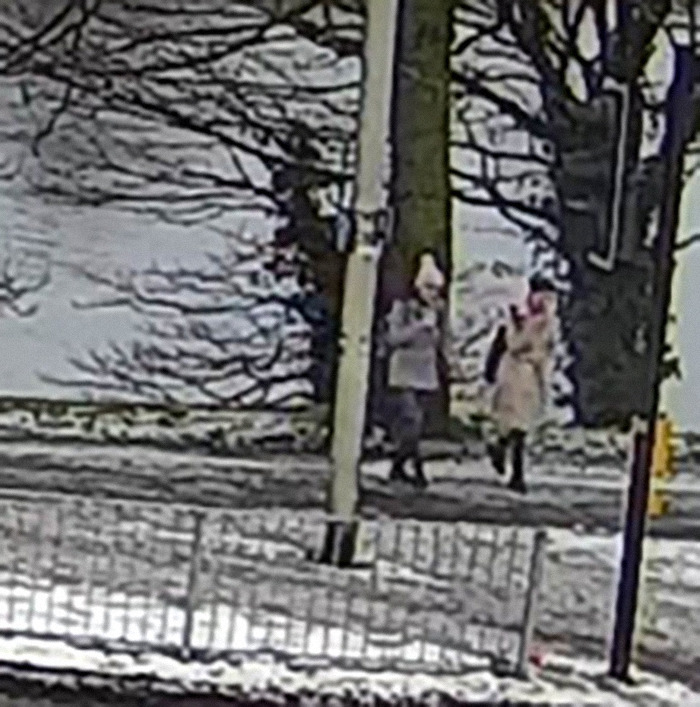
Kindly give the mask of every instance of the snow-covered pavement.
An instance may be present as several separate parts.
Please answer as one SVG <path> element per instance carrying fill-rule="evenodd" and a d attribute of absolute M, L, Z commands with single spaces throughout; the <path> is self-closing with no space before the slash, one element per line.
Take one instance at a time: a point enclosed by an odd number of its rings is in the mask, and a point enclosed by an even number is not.
<path fill-rule="evenodd" d="M 513 523 L 521 525 L 565 528 L 580 528 L 592 533 L 603 531 L 613 532 L 620 529 L 627 490 L 627 478 L 620 469 L 612 466 L 580 468 L 572 464 L 531 466 L 526 475 L 528 492 L 525 496 L 508 491 L 505 487 L 505 480 L 497 476 L 485 458 L 456 461 L 430 461 L 425 467 L 431 485 L 419 493 L 410 488 L 387 483 L 389 464 L 385 461 L 363 465 L 363 513 L 386 513 L 394 517 L 414 517 L 426 519 L 459 520 L 488 523 Z M 700 527 L 700 479 L 693 473 L 683 473 L 671 480 L 667 488 L 670 505 L 668 514 L 649 522 L 650 533 L 660 537 L 695 538 Z"/>
<path fill-rule="evenodd" d="M 32 441 L 18 442 L 0 441 L 0 488 L 20 488 L 82 494 L 87 488 L 93 496 L 240 508 L 324 508 L 330 472 L 328 461 L 314 456 L 271 456 L 264 459 L 236 458 L 127 445 L 62 444 Z M 534 466 L 528 472 L 529 492 L 525 497 L 508 492 L 483 458 L 459 460 L 433 460 L 426 465 L 431 485 L 423 492 L 387 483 L 388 465 L 385 460 L 362 465 L 362 513 L 439 520 L 456 520 L 569 528 L 579 526 L 594 531 L 601 529 L 618 530 L 625 487 L 625 475 L 616 467 Z M 696 538 L 700 523 L 700 481 L 694 473 L 681 473 L 670 485 L 671 512 L 649 525 L 654 535 Z"/>
<path fill-rule="evenodd" d="M 524 498 L 509 494 L 480 462 L 433 462 L 427 468 L 433 482 L 425 494 L 392 486 L 385 481 L 386 463 L 380 462 L 364 465 L 365 510 L 370 518 L 389 513 L 431 516 L 452 508 L 452 518 L 479 520 L 479 513 L 501 525 L 548 525 L 549 543 L 540 605 L 537 639 L 543 650 L 603 657 L 610 630 L 610 614 L 616 586 L 616 572 L 620 538 L 611 527 L 620 516 L 622 480 L 614 493 L 614 470 L 582 474 L 575 478 L 567 470 L 531 472 L 531 493 Z M 21 487 L 77 493 L 90 489 L 92 497 L 122 498 L 127 511 L 130 503 L 124 496 L 240 508 L 285 503 L 316 511 L 323 505 L 327 466 L 316 459 L 245 460 L 153 450 L 110 447 L 0 444 L 0 487 Z M 694 540 L 700 521 L 700 511 L 694 512 L 693 494 L 672 496 L 672 514 L 656 526 L 662 536 L 680 516 L 682 524 L 675 526 L 687 539 L 656 538 L 648 541 L 649 575 L 640 655 L 644 664 L 700 684 L 700 544 Z M 180 634 L 179 606 L 172 606 L 167 616 L 173 632 Z M 21 587 L 14 587 L 15 620 L 22 622 Z M 123 627 L 124 616 L 117 601 L 114 622 Z M 675 483 L 693 485 L 692 477 L 681 475 Z M 134 565 L 126 563 L 118 571 L 133 574 Z M 187 573 L 180 573 L 178 592 L 182 593 Z M 54 595 L 54 607 L 63 605 L 65 597 Z M 80 602 L 75 598 L 75 614 L 81 616 Z M 245 628 L 233 629 L 236 637 L 248 632 Z M 140 606 L 132 595 L 132 612 Z M 132 626 L 144 625 L 137 616 Z M 559 512 L 558 523 L 548 523 Z M 148 575 L 157 584 L 158 574 Z M 7 599 L 0 587 L 0 600 Z"/>
<path fill-rule="evenodd" d="M 252 656 L 265 647 L 292 660 L 331 661 L 337 668 L 355 663 L 364 667 L 399 666 L 439 666 L 448 671 L 484 671 L 488 663 L 478 655 L 479 648 L 518 649 L 513 635 L 483 628 L 498 617 L 503 625 L 515 625 L 523 615 L 507 592 L 523 592 L 528 553 L 513 567 L 515 529 L 444 524 L 407 524 L 403 537 L 385 535 L 379 561 L 371 530 L 365 529 L 359 555 L 369 565 L 347 574 L 304 561 L 306 546 L 318 547 L 320 538 L 309 535 L 309 514 L 289 513 L 283 525 L 278 512 L 234 514 L 226 514 L 203 534 L 202 566 L 190 632 L 192 649 Z M 91 510 L 91 502 L 71 499 L 70 514 L 61 514 L 55 501 L 41 518 L 34 513 L 32 504 L 11 502 L 0 517 L 0 629 L 81 639 L 101 637 L 115 644 L 182 646 L 193 526 L 181 507 L 112 503 L 113 517 Z M 550 528 L 533 648 L 537 655 L 604 658 L 616 581 L 620 536 L 608 533 L 593 534 Z M 700 542 L 661 539 L 648 541 L 645 608 L 639 635 L 645 666 L 657 668 L 700 689 Z M 65 540 L 38 551 L 31 544 L 38 532 Z M 455 561 L 465 570 L 449 580 Z M 463 551 L 454 542 L 460 536 L 466 544 Z M 516 531 L 527 541 L 527 528 Z M 469 544 L 482 549 L 468 553 Z M 498 615 L 506 607 L 512 616 Z M 110 525 L 118 520 L 120 533 Z"/>
<path fill-rule="evenodd" d="M 11 664 L 23 665 L 26 674 L 37 680 L 44 679 L 53 684 L 64 682 L 76 689 L 84 675 L 92 676 L 86 682 L 93 688 L 99 685 L 117 685 L 126 680 L 142 682 L 173 697 L 183 693 L 229 695 L 251 700 L 240 703 L 252 704 L 266 695 L 275 695 L 278 705 L 280 695 L 312 694 L 325 697 L 325 704 L 344 706 L 352 703 L 353 698 L 364 698 L 361 704 L 373 704 L 371 697 L 393 700 L 409 697 L 428 705 L 441 704 L 439 697 L 449 696 L 463 704 L 566 705 L 580 707 L 693 707 L 700 704 L 700 695 L 676 682 L 668 681 L 648 673 L 634 673 L 635 685 L 624 686 L 605 678 L 605 666 L 601 663 L 550 656 L 531 669 L 529 679 L 500 678 L 485 669 L 476 667 L 458 676 L 439 676 L 423 673 L 372 672 L 340 669 L 320 663 L 315 668 L 304 670 L 293 669 L 262 654 L 237 663 L 220 660 L 213 662 L 185 661 L 146 652 L 139 655 L 109 654 L 94 650 L 79 649 L 57 641 L 41 641 L 13 638 L 0 640 L 0 663 L 4 664 L 4 673 Z M 61 677 L 54 674 L 57 668 L 61 669 Z"/>

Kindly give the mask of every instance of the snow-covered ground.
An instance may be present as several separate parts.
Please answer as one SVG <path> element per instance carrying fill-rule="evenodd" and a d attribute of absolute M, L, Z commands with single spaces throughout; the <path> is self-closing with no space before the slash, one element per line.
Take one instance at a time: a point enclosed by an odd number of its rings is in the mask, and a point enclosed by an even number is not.
<path fill-rule="evenodd" d="M 352 697 L 375 696 L 390 700 L 399 700 L 403 697 L 425 700 L 425 704 L 440 704 L 439 696 L 449 696 L 464 703 L 493 704 L 554 705 L 609 707 L 693 707 L 700 704 L 700 695 L 676 682 L 668 681 L 648 673 L 635 673 L 635 685 L 621 685 L 606 678 L 603 663 L 549 656 L 537 667 L 531 667 L 529 679 L 499 678 L 486 669 L 476 667 L 458 676 L 450 676 L 386 671 L 372 672 L 337 668 L 321 663 L 303 670 L 292 668 L 263 655 L 236 663 L 221 660 L 213 662 L 184 661 L 151 653 L 137 655 L 109 654 L 94 650 L 82 650 L 63 643 L 12 638 L 0 640 L 0 660 L 7 664 L 17 663 L 26 666 L 33 675 L 57 669 L 97 675 L 107 684 L 116 678 L 147 678 L 157 686 L 171 694 L 191 692 L 195 694 L 212 693 L 263 696 L 267 694 L 297 695 L 307 693 L 338 698 L 340 705 L 349 703 Z M 76 676 L 69 672 L 62 677 L 66 683 L 76 686 Z M 52 684 L 61 683 L 61 677 L 51 679 Z M 92 678 L 90 683 L 93 687 L 101 681 Z"/>
<path fill-rule="evenodd" d="M 538 625 L 540 639 L 569 646 L 572 651 L 585 650 L 601 655 L 611 634 L 613 606 L 616 594 L 621 545 L 621 534 L 588 535 L 560 529 L 548 529 L 549 542 Z M 647 539 L 645 545 L 644 583 L 641 595 L 637 642 L 639 653 L 653 662 L 674 665 L 677 672 L 695 680 L 700 656 L 700 543 L 694 540 Z"/>
<path fill-rule="evenodd" d="M 527 529 L 481 528 L 464 524 L 366 523 L 361 536 L 359 555 L 366 565 L 350 572 L 319 566 L 306 553 L 321 548 L 325 523 L 321 513 L 233 512 L 211 509 L 205 513 L 181 507 L 54 498 L 4 500 L 0 525 L 0 624 L 6 631 L 176 648 L 186 645 L 215 654 L 231 651 L 253 652 L 266 647 L 290 656 L 316 656 L 381 664 L 438 664 L 447 670 L 458 670 L 476 654 L 491 656 L 514 668 L 524 619 L 533 532 Z"/>
<path fill-rule="evenodd" d="M 486 654 L 513 658 L 517 649 L 517 632 L 501 629 L 521 622 L 531 530 L 462 524 L 374 522 L 365 527 L 359 556 L 367 565 L 349 573 L 315 565 L 306 558 L 306 548 L 320 547 L 318 514 L 258 512 L 214 513 L 218 520 L 204 525 L 200 574 L 195 593 L 189 645 L 215 657 L 223 651 L 244 660 L 246 675 L 254 675 L 262 654 L 272 650 L 288 664 L 271 666 L 267 674 L 288 686 L 303 678 L 320 685 L 365 684 L 372 669 L 372 683 L 413 691 L 438 683 L 411 673 L 447 671 L 439 684 L 481 699 L 532 699 L 551 704 L 700 704 L 695 694 L 672 692 L 678 688 L 649 678 L 629 696 L 616 695 L 599 679 L 605 672 L 601 663 L 581 663 L 581 655 L 603 659 L 610 626 L 620 546 L 620 535 L 594 535 L 550 528 L 531 659 L 532 680 L 525 683 L 492 676 Z M 44 513 L 37 515 L 35 501 L 6 502 L 0 529 L 0 626 L 5 630 L 71 638 L 73 646 L 100 639 L 120 645 L 182 647 L 193 535 L 192 515 L 183 507 L 43 499 Z M 674 674 L 692 684 L 700 656 L 700 544 L 693 541 L 656 540 L 647 542 L 647 579 L 638 638 L 646 657 L 674 668 Z M 189 686 L 200 680 L 233 685 L 242 666 L 181 664 L 169 659 L 121 657 L 113 665 L 120 669 L 155 671 L 158 664 Z M 31 664 L 94 660 L 93 667 L 106 672 L 112 663 L 99 652 L 57 652 L 56 644 L 34 644 L 0 642 L 0 661 L 22 644 Z M 321 677 L 298 672 L 299 665 L 323 667 Z M 38 551 L 36 537 L 59 538 L 61 543 L 47 542 Z M 383 524 L 383 540 L 377 546 L 374 533 Z M 404 528 L 402 535 L 389 533 L 391 526 Z M 560 702 L 546 702 L 555 690 Z M 376 670 L 395 671 L 380 678 Z M 568 667 L 563 656 L 577 659 Z M 36 660 L 34 649 L 46 655 Z"/>
<path fill-rule="evenodd" d="M 34 441 L 4 442 L 0 433 L 0 488 L 90 494 L 101 497 L 189 503 L 233 508 L 325 508 L 330 469 L 328 458 L 311 455 L 234 455 L 155 448 L 145 445 L 62 443 Z M 386 459 L 367 463 L 362 468 L 363 512 L 372 515 L 387 514 L 395 517 L 545 525 L 616 530 L 621 522 L 626 477 L 619 465 L 581 466 L 578 459 L 567 465 L 532 461 L 527 476 L 530 489 L 526 496 L 509 493 L 483 456 L 451 460 L 428 460 L 426 469 L 431 485 L 423 492 L 387 482 L 389 465 Z M 695 471 L 682 471 L 669 485 L 670 511 L 650 525 L 655 535 L 695 538 L 700 512 L 700 488 Z M 242 438 L 284 435 L 285 424 L 277 424 L 274 414 L 259 428 L 240 426 Z"/>

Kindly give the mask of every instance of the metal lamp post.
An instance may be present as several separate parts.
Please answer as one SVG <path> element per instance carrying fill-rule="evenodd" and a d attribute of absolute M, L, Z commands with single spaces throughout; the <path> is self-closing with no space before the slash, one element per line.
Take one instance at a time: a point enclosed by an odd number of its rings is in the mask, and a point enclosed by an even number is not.
<path fill-rule="evenodd" d="M 364 91 L 360 119 L 358 158 L 353 209 L 355 216 L 355 244 L 348 258 L 345 283 L 340 344 L 340 355 L 334 411 L 331 459 L 332 469 L 329 510 L 335 520 L 330 524 L 320 559 L 335 564 L 349 564 L 353 553 L 356 529 L 355 517 L 359 495 L 359 468 L 365 424 L 371 359 L 371 336 L 380 257 L 389 226 L 385 185 L 385 158 L 390 135 L 390 121 L 398 8 L 398 0 L 366 0 L 367 4 L 364 62 Z"/>
<path fill-rule="evenodd" d="M 646 519 L 649 504 L 652 458 L 659 407 L 659 391 L 674 264 L 674 254 L 681 196 L 683 159 L 688 132 L 694 74 L 692 50 L 688 48 L 677 48 L 675 80 L 667 99 L 667 130 L 663 151 L 665 165 L 664 194 L 655 245 L 655 269 L 653 287 L 653 304 L 649 335 L 649 370 L 645 428 L 635 431 L 630 485 L 627 494 L 622 553 L 615 610 L 613 635 L 610 647 L 610 676 L 620 680 L 628 680 L 638 603 Z"/>

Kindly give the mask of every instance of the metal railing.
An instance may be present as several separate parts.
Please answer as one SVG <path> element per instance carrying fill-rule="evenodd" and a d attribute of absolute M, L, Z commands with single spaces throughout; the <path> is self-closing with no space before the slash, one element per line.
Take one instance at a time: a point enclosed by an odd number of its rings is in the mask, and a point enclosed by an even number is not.
<path fill-rule="evenodd" d="M 310 554 L 320 547 L 328 516 L 318 512 L 205 510 L 171 505 L 96 500 L 74 497 L 2 493 L 0 497 L 0 633 L 56 638 L 81 645 L 155 650 L 190 657 L 227 657 L 272 653 L 288 662 L 327 661 L 335 665 L 450 672 L 485 663 L 516 674 L 524 669 L 537 612 L 536 603 L 546 538 L 542 531 L 451 523 L 428 523 L 399 520 L 362 520 L 358 542 L 358 567 L 342 569 L 317 564 Z"/>

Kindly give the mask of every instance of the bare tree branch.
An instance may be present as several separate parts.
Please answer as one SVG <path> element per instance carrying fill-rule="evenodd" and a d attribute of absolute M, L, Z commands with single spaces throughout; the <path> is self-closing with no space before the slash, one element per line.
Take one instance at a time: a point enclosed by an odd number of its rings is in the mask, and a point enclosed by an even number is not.
<path fill-rule="evenodd" d="M 700 234 L 693 234 L 687 238 L 677 242 L 675 249 L 677 251 L 681 251 L 686 250 L 691 247 L 696 243 L 700 241 Z"/>
<path fill-rule="evenodd" d="M 193 399 L 221 405 L 239 405 L 265 407 L 309 402 L 315 392 L 308 379 L 318 351 L 313 348 L 314 327 L 307 300 L 313 293 L 299 288 L 293 270 L 281 281 L 262 267 L 269 254 L 265 244 L 251 237 L 227 234 L 225 253 L 209 253 L 205 265 L 165 267 L 155 264 L 136 271 L 107 273 L 76 266 L 75 271 L 106 294 L 73 304 L 80 311 L 121 308 L 130 310 L 142 316 L 136 329 L 140 337 L 128 344 L 113 342 L 103 351 L 91 350 L 70 362 L 78 375 L 75 379 L 43 375 L 43 380 L 60 386 L 97 391 L 113 390 L 165 401 L 185 403 Z"/>
<path fill-rule="evenodd" d="M 303 67 L 329 51 L 312 47 L 292 29 L 308 28 L 304 17 L 317 6 L 316 0 L 293 3 L 282 14 L 261 12 L 260 6 L 211 0 L 195 5 L 134 4 L 128 0 L 72 0 L 55 15 L 33 18 L 34 31 L 20 3 L 10 0 L 0 7 L 0 29 L 5 27 L 6 51 L 0 34 L 0 76 L 22 80 L 24 105 L 38 125 L 28 144 L 39 164 L 22 170 L 29 186 L 56 198 L 89 205 L 115 204 L 187 224 L 214 219 L 233 209 L 246 208 L 271 213 L 279 208 L 264 175 L 276 166 L 301 164 L 293 148 L 300 129 L 308 136 L 315 155 L 303 165 L 323 180 L 344 182 L 351 178 L 353 153 L 346 146 L 354 141 L 360 89 L 359 76 L 337 72 L 338 56 L 321 75 Z M 345 31 L 333 16 L 333 33 Z"/>
<path fill-rule="evenodd" d="M 0 315 L 11 313 L 22 318 L 30 317 L 38 311 L 39 306 L 37 302 L 27 303 L 27 299 L 45 289 L 51 283 L 51 275 L 48 263 L 44 262 L 39 272 L 29 264 L 26 259 L 9 253 L 3 260 L 0 272 Z"/>

